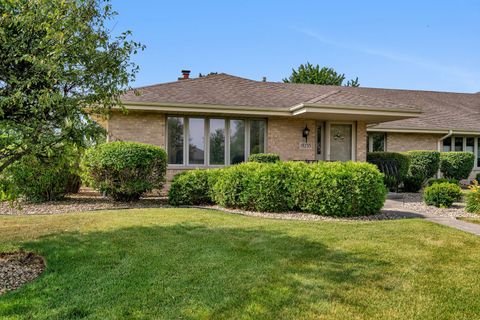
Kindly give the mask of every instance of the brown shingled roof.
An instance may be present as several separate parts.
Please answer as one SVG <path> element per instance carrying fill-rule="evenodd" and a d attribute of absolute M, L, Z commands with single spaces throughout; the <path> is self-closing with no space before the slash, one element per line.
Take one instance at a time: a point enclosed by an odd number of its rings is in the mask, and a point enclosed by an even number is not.
<path fill-rule="evenodd" d="M 121 98 L 126 104 L 160 103 L 233 106 L 256 107 L 279 110 L 286 110 L 302 103 L 339 106 L 366 107 L 385 110 L 395 110 L 414 111 L 421 110 L 425 113 L 417 118 L 389 122 L 381 124 L 377 128 L 461 129 L 465 130 L 480 131 L 480 94 L 474 94 L 405 90 L 342 87 L 305 84 L 298 84 L 255 81 L 222 73 L 200 78 L 184 80 L 137 88 L 140 96 L 130 91 Z"/>

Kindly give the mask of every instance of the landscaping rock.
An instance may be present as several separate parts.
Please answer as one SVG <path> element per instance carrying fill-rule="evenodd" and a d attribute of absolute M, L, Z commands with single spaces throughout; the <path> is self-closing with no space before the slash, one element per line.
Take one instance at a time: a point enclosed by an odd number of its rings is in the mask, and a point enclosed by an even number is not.
<path fill-rule="evenodd" d="M 8 291 L 14 290 L 18 288 L 22 285 L 35 279 L 43 272 L 45 265 L 43 258 L 35 253 L 21 251 L 20 252 L 0 253 L 0 295 Z"/>

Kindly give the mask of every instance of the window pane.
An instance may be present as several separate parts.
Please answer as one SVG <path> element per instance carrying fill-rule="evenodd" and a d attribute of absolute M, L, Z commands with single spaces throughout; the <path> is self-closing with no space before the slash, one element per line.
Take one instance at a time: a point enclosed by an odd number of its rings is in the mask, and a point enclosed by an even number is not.
<path fill-rule="evenodd" d="M 451 142 L 452 142 L 450 137 L 449 137 L 443 140 L 443 152 L 450 152 L 451 150 Z"/>
<path fill-rule="evenodd" d="M 322 126 L 318 125 L 320 126 L 317 126 L 317 142 L 316 140 L 317 146 L 317 152 L 316 150 L 317 156 L 317 160 L 320 160 L 322 155 L 322 138 L 323 140 L 322 133 Z"/>
<path fill-rule="evenodd" d="M 477 138 L 477 167 L 480 167 L 480 138 Z"/>
<path fill-rule="evenodd" d="M 374 152 L 385 151 L 385 134 L 383 133 L 374 133 L 372 137 L 373 143 L 373 150 Z"/>
<path fill-rule="evenodd" d="M 213 165 L 225 165 L 225 119 L 210 119 L 210 131 L 209 135 L 210 151 L 210 158 L 209 162 Z"/>
<path fill-rule="evenodd" d="M 205 133 L 204 128 L 204 119 L 198 118 L 190 118 L 189 121 L 189 164 L 204 164 L 205 153 L 204 150 L 205 141 L 204 138 Z"/>
<path fill-rule="evenodd" d="M 167 121 L 168 131 L 168 164 L 183 164 L 183 156 L 184 134 L 183 132 L 184 128 L 184 119 L 180 117 L 169 117 Z"/>
<path fill-rule="evenodd" d="M 243 120 L 230 120 L 230 164 L 234 164 L 246 161 L 245 160 L 245 124 Z"/>
<path fill-rule="evenodd" d="M 263 120 L 251 120 L 250 123 L 250 154 L 264 153 L 265 151 L 265 136 L 266 122 Z"/>
<path fill-rule="evenodd" d="M 463 151 L 463 138 L 461 137 L 456 137 L 455 140 L 455 151 Z"/>
<path fill-rule="evenodd" d="M 469 152 L 473 153 L 474 152 L 474 148 L 475 140 L 473 137 L 467 137 L 466 140 L 466 150 L 464 151 Z"/>

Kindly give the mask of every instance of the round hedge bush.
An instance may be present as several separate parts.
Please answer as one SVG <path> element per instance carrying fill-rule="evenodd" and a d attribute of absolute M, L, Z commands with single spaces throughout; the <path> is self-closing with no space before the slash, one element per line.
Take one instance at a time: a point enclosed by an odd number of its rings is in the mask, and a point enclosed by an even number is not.
<path fill-rule="evenodd" d="M 197 170 L 189 170 L 175 175 L 170 187 L 168 194 L 168 198 L 169 204 L 176 206 L 181 205 L 190 205 L 213 204 L 213 187 L 220 173 L 220 169 Z"/>
<path fill-rule="evenodd" d="M 424 200 L 427 205 L 431 205 L 442 208 L 446 208 L 451 207 L 453 203 L 460 200 L 462 195 L 461 188 L 456 184 L 445 182 L 441 183 L 437 183 L 425 188 L 423 196 Z"/>
<path fill-rule="evenodd" d="M 137 200 L 145 193 L 155 189 L 161 189 L 165 183 L 166 167 L 166 153 L 162 148 L 151 145 L 133 142 L 113 142 L 103 144 L 91 149 L 87 150 L 84 159 L 84 166 L 91 177 L 93 181 L 93 186 L 112 198 L 116 201 L 133 201 Z"/>
<path fill-rule="evenodd" d="M 75 168 L 64 157 L 39 158 L 32 156 L 27 156 L 17 163 L 9 167 L 2 175 L 2 187 L 5 194 L 5 199 L 14 199 L 21 197 L 28 201 L 35 202 L 56 201 L 61 200 L 68 194 L 78 192 L 80 185 L 80 180 Z"/>
<path fill-rule="evenodd" d="M 384 203 L 387 191 L 383 182 L 383 176 L 374 165 L 365 163 L 341 162 L 310 164 L 291 162 L 279 162 L 274 164 L 258 163 L 246 163 L 229 167 L 222 169 L 214 188 L 214 199 L 217 204 L 226 207 L 248 210 L 276 212 L 281 212 L 291 210 L 300 210 L 304 212 L 334 216 L 360 216 L 378 213 Z"/>
<path fill-rule="evenodd" d="M 445 178 L 460 180 L 468 178 L 472 170 L 474 165 L 475 157 L 473 153 L 467 152 L 442 152 L 440 159 L 440 170 Z"/>
<path fill-rule="evenodd" d="M 278 154 L 270 153 L 260 153 L 258 154 L 253 154 L 249 155 L 248 160 L 249 162 L 268 163 L 274 163 L 280 161 L 280 157 Z"/>
<path fill-rule="evenodd" d="M 438 171 L 439 167 L 440 159 L 440 153 L 437 151 L 410 151 L 405 153 L 410 159 L 410 163 L 408 172 L 406 177 L 404 181 L 404 190 L 410 192 L 417 192 L 421 189 L 428 179 L 432 178 Z"/>

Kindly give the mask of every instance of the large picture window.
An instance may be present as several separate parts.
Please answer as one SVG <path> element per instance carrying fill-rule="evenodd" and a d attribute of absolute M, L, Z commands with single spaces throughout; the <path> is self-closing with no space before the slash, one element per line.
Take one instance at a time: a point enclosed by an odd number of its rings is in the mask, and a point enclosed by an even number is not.
<path fill-rule="evenodd" d="M 261 120 L 251 120 L 250 123 L 250 154 L 264 153 L 265 151 L 265 139 L 266 125 L 265 121 Z"/>
<path fill-rule="evenodd" d="M 189 164 L 198 165 L 205 164 L 205 140 L 204 136 L 205 130 L 205 120 L 202 118 L 190 118 L 188 124 L 189 148 Z"/>
<path fill-rule="evenodd" d="M 167 118 L 167 141 L 168 163 L 172 165 L 207 166 L 219 166 L 239 163 L 246 161 L 249 154 L 262 153 L 266 152 L 266 121 L 263 119 L 230 119 L 212 118 L 184 117 L 172 116 Z"/>
<path fill-rule="evenodd" d="M 225 119 L 210 119 L 210 126 L 209 130 L 210 130 L 209 136 L 210 154 L 210 165 L 224 165 L 225 163 Z"/>
<path fill-rule="evenodd" d="M 367 140 L 367 148 L 368 152 L 381 152 L 385 151 L 385 147 L 386 143 L 385 142 L 386 138 L 386 134 L 382 132 L 375 132 L 373 133 L 368 133 Z"/>
<path fill-rule="evenodd" d="M 180 117 L 169 117 L 167 123 L 168 129 L 167 133 L 168 137 L 168 147 L 167 151 L 168 155 L 168 164 L 184 164 L 183 160 L 184 150 L 183 151 L 184 143 L 184 119 Z"/>

